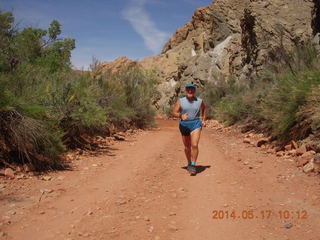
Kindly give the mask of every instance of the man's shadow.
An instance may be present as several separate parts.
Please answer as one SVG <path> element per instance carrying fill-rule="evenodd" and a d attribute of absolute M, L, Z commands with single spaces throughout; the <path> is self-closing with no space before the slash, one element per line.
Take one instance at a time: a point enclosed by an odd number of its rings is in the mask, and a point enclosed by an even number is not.
<path fill-rule="evenodd" d="M 195 166 L 196 170 L 196 174 L 198 174 L 206 170 L 206 169 L 211 167 L 211 165 L 207 165 L 203 166 L 201 165 L 197 165 Z M 183 166 L 185 167 L 180 167 L 183 169 L 187 170 L 187 166 Z"/>

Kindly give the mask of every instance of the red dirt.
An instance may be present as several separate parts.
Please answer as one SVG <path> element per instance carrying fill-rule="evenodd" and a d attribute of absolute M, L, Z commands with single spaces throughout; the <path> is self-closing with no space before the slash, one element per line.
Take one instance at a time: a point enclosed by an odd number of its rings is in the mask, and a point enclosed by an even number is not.
<path fill-rule="evenodd" d="M 243 136 L 235 131 L 223 132 L 204 128 L 200 141 L 200 151 L 198 162 L 202 171 L 192 178 L 182 167 L 186 164 L 181 138 L 175 121 L 159 120 L 159 129 L 142 132 L 135 137 L 131 137 L 126 141 L 116 143 L 111 150 L 112 154 L 95 157 L 82 157 L 74 163 L 74 171 L 50 173 L 51 181 L 45 181 L 35 176 L 30 179 L 18 180 L 0 179 L 1 183 L 5 188 L 0 189 L 0 239 L 32 239 L 36 240 L 59 239 L 102 239 L 131 239 L 199 240 L 216 239 L 222 240 L 241 239 L 267 240 L 278 239 L 289 240 L 302 239 L 306 240 L 319 239 L 320 233 L 319 225 L 320 219 L 320 183 L 319 176 L 307 176 L 298 169 L 291 160 L 264 153 L 263 149 L 250 146 L 242 142 Z M 279 216 L 279 210 L 284 214 L 291 213 L 287 220 Z M 213 219 L 215 209 L 220 212 L 220 219 Z M 245 219 L 252 216 L 250 210 L 254 214 L 253 219 Z M 306 219 L 298 219 L 303 217 L 307 213 Z M 269 210 L 273 214 L 268 217 Z M 231 214 L 234 209 L 235 215 Z"/>

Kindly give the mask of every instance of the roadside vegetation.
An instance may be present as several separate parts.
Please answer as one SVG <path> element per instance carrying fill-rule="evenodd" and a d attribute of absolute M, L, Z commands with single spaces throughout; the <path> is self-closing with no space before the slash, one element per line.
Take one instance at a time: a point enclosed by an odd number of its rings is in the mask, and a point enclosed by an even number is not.
<path fill-rule="evenodd" d="M 205 96 L 211 106 L 213 116 L 229 125 L 237 123 L 241 123 L 245 125 L 247 129 L 255 128 L 256 130 L 268 132 L 275 138 L 284 143 L 290 140 L 301 140 L 311 135 L 320 137 L 320 64 L 320 59 L 316 47 L 311 44 L 297 47 L 292 53 L 285 52 L 281 47 L 276 52 L 273 61 L 262 76 L 251 86 L 241 86 L 231 80 L 219 89 L 211 87 L 206 87 Z"/>
<path fill-rule="evenodd" d="M 27 165 L 36 170 L 62 169 L 68 167 L 61 154 L 71 149 L 94 147 L 82 136 L 91 135 L 109 135 L 112 129 L 124 130 L 130 127 L 143 128 L 153 124 L 154 114 L 152 106 L 152 99 L 156 82 L 155 76 L 136 67 L 132 67 L 125 72 L 116 75 L 106 74 L 98 78 L 94 77 L 90 72 L 77 72 L 72 70 L 70 60 L 71 52 L 75 47 L 75 39 L 61 38 L 61 24 L 54 19 L 47 30 L 30 27 L 20 28 L 16 24 L 12 12 L 0 12 L 0 167 L 11 167 L 16 164 Z"/>

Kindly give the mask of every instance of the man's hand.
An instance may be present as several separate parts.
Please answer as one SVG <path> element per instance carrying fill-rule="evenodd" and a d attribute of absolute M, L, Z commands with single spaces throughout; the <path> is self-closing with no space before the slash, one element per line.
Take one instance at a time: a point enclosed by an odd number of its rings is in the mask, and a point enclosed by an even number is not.
<path fill-rule="evenodd" d="M 206 127 L 207 124 L 206 121 L 202 121 L 202 127 Z"/>
<path fill-rule="evenodd" d="M 186 113 L 184 114 L 182 114 L 181 117 L 182 120 L 188 120 L 188 114 Z"/>

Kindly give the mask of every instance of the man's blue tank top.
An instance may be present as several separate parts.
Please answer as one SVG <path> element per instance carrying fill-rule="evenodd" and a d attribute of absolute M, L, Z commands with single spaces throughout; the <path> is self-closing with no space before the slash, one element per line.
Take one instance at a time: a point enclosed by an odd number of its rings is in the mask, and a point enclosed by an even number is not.
<path fill-rule="evenodd" d="M 180 100 L 181 114 L 189 113 L 188 114 L 188 120 L 200 119 L 200 112 L 202 101 L 202 99 L 198 97 L 194 97 L 196 98 L 191 102 L 186 98 L 188 97 L 184 97 L 179 99 Z"/>

